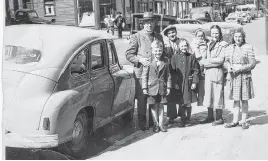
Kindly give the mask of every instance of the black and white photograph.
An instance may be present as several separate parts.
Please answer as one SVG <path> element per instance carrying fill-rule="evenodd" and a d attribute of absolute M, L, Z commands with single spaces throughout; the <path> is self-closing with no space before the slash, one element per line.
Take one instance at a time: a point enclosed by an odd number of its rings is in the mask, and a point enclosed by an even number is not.
<path fill-rule="evenodd" d="M 268 160 L 268 77 L 267 73 L 268 69 L 268 0 L 1 0 L 1 16 L 2 26 L 0 47 L 2 51 L 1 68 L 1 138 L 1 159 L 6 160 L 212 160 Z"/>

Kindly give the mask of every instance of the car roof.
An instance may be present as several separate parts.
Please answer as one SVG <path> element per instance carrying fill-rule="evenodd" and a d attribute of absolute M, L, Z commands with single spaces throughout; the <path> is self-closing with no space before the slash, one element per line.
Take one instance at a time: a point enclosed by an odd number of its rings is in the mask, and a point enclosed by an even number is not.
<path fill-rule="evenodd" d="M 234 29 L 243 28 L 243 26 L 239 24 L 232 23 L 222 22 L 209 22 L 202 25 L 206 28 L 209 28 L 213 25 L 217 25 L 221 27 L 221 28 L 225 28 Z"/>
<path fill-rule="evenodd" d="M 36 25 L 31 24 L 27 25 L 18 25 L 8 26 L 4 28 L 4 45 L 20 46 L 26 48 L 40 50 L 42 54 L 42 59 L 38 64 L 36 68 L 43 68 L 41 69 L 50 68 L 63 68 L 68 60 L 79 47 L 86 43 L 96 39 L 109 39 L 103 32 L 91 29 L 67 26 L 38 24 Z"/>
<path fill-rule="evenodd" d="M 192 19 L 178 19 L 178 21 L 198 21 L 200 20 Z"/>
<path fill-rule="evenodd" d="M 27 12 L 32 11 L 36 11 L 32 9 L 19 9 L 15 12 L 22 11 Z"/>
<path fill-rule="evenodd" d="M 163 18 L 169 18 L 176 19 L 176 16 L 167 15 L 163 14 L 153 13 L 154 16 L 159 16 L 159 17 L 163 16 Z M 138 18 L 143 18 L 143 14 L 145 13 L 132 13 L 131 16 L 133 17 L 134 16 Z"/>

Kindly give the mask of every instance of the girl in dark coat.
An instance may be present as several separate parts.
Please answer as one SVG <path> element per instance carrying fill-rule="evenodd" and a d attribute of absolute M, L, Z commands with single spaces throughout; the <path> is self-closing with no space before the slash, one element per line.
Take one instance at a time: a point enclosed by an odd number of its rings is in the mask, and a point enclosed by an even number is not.
<path fill-rule="evenodd" d="M 196 89 L 197 84 L 199 80 L 199 72 L 198 63 L 194 55 L 189 53 L 189 49 L 190 47 L 188 41 L 185 39 L 181 38 L 179 41 L 179 52 L 176 54 L 172 56 L 171 61 L 172 71 L 171 71 L 176 77 L 176 82 L 171 84 L 175 85 L 176 86 L 172 88 L 175 88 L 182 96 L 182 103 L 181 101 L 180 106 L 182 110 L 181 117 L 181 121 L 179 125 L 179 127 L 184 127 L 187 122 L 187 120 L 190 120 L 191 112 L 191 102 L 192 104 L 194 99 L 195 101 L 196 99 L 192 92 Z M 187 118 L 186 115 L 186 110 L 187 112 Z"/>

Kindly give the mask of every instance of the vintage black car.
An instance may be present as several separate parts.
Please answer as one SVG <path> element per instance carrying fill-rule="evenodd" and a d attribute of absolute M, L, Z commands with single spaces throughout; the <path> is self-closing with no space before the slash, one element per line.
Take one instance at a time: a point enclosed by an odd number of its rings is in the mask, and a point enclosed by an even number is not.
<path fill-rule="evenodd" d="M 55 19 L 52 19 L 51 21 L 40 18 L 35 10 L 31 9 L 20 9 L 15 12 L 15 17 L 13 21 L 14 24 L 50 24 L 55 23 Z"/>
<path fill-rule="evenodd" d="M 168 26 L 173 24 L 177 24 L 177 18 L 174 16 L 169 15 L 159 14 L 154 13 L 155 18 L 156 16 L 157 22 L 155 29 L 156 32 L 159 33 L 165 28 Z M 130 34 L 128 38 L 132 35 L 143 29 L 142 19 L 143 17 L 143 13 L 135 13 L 131 14 L 131 29 Z"/>

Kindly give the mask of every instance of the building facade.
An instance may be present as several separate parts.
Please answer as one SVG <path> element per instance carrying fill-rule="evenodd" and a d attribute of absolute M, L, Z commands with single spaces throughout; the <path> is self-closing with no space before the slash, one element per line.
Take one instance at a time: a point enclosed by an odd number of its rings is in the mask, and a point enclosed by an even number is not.
<path fill-rule="evenodd" d="M 94 11 L 94 0 L 7 0 L 8 4 L 8 11 L 13 18 L 16 10 L 24 8 L 33 9 L 38 13 L 39 17 L 49 20 L 54 19 L 56 20 L 56 24 L 76 26 L 95 26 L 95 12 L 99 12 L 100 17 L 100 21 L 104 21 L 105 15 L 115 15 L 117 11 L 124 12 L 126 13 L 126 16 L 131 14 L 130 4 L 132 0 L 125 0 L 123 5 L 122 0 L 99 0 L 99 11 Z M 125 9 L 122 8 L 125 6 Z"/>
<path fill-rule="evenodd" d="M 170 15 L 182 18 L 186 15 L 189 14 L 189 10 L 194 7 L 198 7 L 197 0 L 137 0 L 137 11 L 135 12 L 140 12 L 151 11 L 155 13 L 162 14 Z"/>

